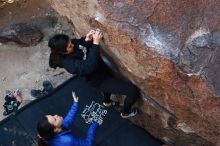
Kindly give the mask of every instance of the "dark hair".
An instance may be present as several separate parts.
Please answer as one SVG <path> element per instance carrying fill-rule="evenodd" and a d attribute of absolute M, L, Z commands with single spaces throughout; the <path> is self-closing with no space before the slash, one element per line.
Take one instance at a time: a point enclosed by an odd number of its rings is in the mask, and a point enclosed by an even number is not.
<path fill-rule="evenodd" d="M 38 137 L 38 146 L 48 146 L 47 141 L 48 140 L 55 136 L 57 134 L 54 131 L 54 129 L 55 127 L 49 123 L 48 118 L 45 116 L 43 117 L 39 120 L 37 125 Z"/>
<path fill-rule="evenodd" d="M 66 54 L 66 50 L 69 40 L 70 40 L 68 36 L 63 34 L 58 34 L 54 36 L 49 40 L 48 45 L 51 49 L 51 53 L 49 59 L 49 65 L 51 68 L 62 67 L 62 62 L 64 54 L 65 52 Z"/>

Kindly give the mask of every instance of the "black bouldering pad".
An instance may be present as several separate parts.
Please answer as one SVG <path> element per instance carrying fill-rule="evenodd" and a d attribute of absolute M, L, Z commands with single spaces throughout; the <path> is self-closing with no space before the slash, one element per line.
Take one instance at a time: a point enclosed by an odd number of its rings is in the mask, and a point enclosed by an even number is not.
<path fill-rule="evenodd" d="M 36 145 L 36 134 L 37 136 L 36 126 L 38 119 L 44 115 L 51 114 L 56 114 L 60 115 L 65 116 L 71 106 L 73 102 L 71 92 L 75 91 L 77 96 L 79 97 L 80 108 L 77 116 L 74 122 L 73 131 L 74 134 L 82 138 L 86 136 L 87 129 L 92 121 L 98 121 L 103 118 L 103 124 L 98 128 L 96 137 L 94 145 L 97 146 L 161 146 L 162 143 L 153 137 L 143 129 L 134 125 L 128 120 L 123 119 L 120 117 L 120 113 L 116 111 L 113 107 L 106 108 L 102 106 L 102 102 L 103 96 L 100 92 L 88 85 L 84 79 L 79 77 L 74 77 L 69 80 L 55 89 L 53 92 L 48 95 L 34 101 L 26 106 L 22 108 L 15 114 L 8 117 L 0 122 L 0 146 L 32 146 Z"/>

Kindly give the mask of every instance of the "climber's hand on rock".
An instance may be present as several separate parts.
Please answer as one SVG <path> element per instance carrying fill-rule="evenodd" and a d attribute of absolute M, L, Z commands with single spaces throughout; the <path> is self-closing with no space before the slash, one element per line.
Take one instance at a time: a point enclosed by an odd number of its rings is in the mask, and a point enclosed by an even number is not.
<path fill-rule="evenodd" d="M 93 37 L 93 35 L 95 32 L 95 30 L 90 30 L 88 34 L 86 36 L 85 41 L 92 41 Z"/>
<path fill-rule="evenodd" d="M 102 32 L 98 29 L 97 29 L 93 35 L 93 44 L 95 44 L 99 45 L 100 41 L 101 40 L 103 36 Z"/>

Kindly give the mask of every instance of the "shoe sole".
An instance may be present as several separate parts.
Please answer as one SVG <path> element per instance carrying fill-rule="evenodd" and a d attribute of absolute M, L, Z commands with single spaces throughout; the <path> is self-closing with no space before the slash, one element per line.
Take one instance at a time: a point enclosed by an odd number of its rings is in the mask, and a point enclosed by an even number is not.
<path fill-rule="evenodd" d="M 137 115 L 138 113 L 138 109 L 134 108 L 133 110 L 135 110 L 135 113 L 131 115 L 129 115 L 129 114 L 124 116 L 121 112 L 120 116 L 124 119 L 128 119 L 133 117 Z M 130 112 L 130 114 L 131 114 L 131 113 Z"/>

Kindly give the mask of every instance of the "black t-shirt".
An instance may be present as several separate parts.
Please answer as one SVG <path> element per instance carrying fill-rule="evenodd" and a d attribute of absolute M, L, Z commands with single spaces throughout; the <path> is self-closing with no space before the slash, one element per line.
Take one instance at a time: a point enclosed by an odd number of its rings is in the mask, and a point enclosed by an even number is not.
<path fill-rule="evenodd" d="M 74 52 L 65 56 L 62 65 L 63 63 L 63 68 L 65 68 L 69 73 L 73 74 L 77 74 L 77 75 L 86 77 L 86 78 L 91 85 L 96 86 L 100 85 L 100 84 L 106 77 L 110 75 L 110 70 L 108 67 L 101 58 L 99 48 L 101 47 L 98 45 L 92 44 L 92 42 L 86 42 L 84 37 L 80 39 L 75 39 L 71 40 L 74 46 Z"/>

